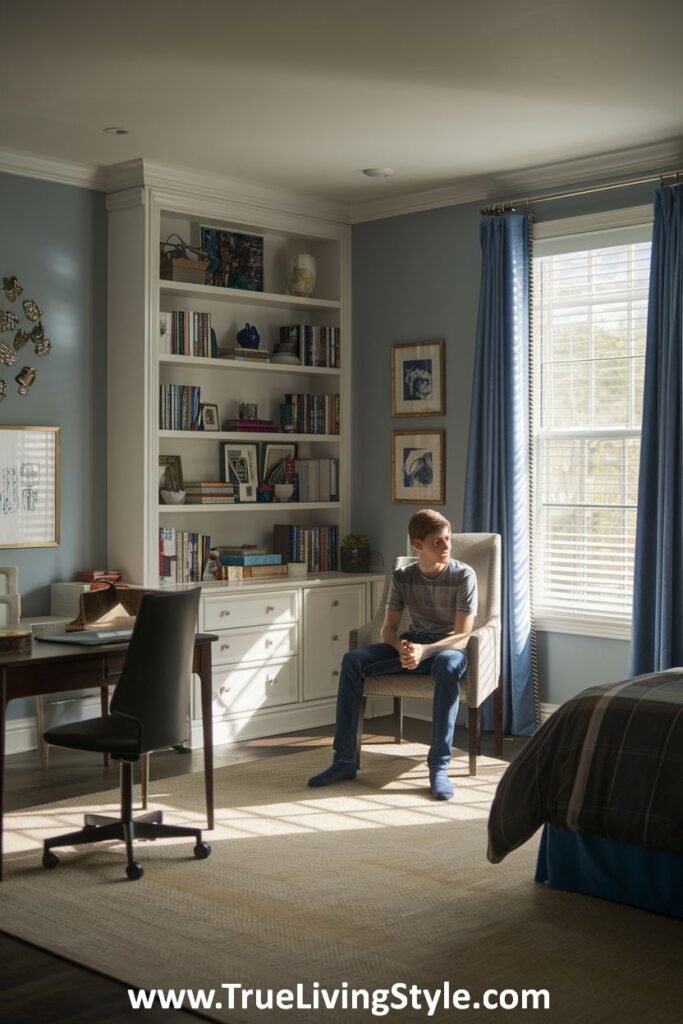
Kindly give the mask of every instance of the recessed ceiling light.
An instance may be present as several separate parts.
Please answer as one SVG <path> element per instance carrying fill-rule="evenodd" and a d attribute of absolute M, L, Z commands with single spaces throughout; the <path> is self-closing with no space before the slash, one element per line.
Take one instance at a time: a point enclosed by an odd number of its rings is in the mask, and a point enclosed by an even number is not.
<path fill-rule="evenodd" d="M 395 172 L 394 169 L 387 167 L 374 167 L 363 169 L 363 174 L 369 177 L 381 177 L 383 178 L 392 176 Z"/>
<path fill-rule="evenodd" d="M 122 127 L 117 126 L 105 127 L 102 132 L 114 135 L 125 135 L 130 134 L 128 130 Z"/>

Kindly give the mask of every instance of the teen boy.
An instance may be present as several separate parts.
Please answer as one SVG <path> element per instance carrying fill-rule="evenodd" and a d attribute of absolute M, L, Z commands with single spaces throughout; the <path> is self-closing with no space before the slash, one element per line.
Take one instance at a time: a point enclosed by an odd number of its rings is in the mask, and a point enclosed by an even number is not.
<path fill-rule="evenodd" d="M 467 665 L 465 648 L 474 625 L 477 608 L 477 580 L 471 567 L 450 557 L 451 525 L 439 512 L 426 509 L 413 514 L 408 525 L 410 541 L 418 561 L 393 571 L 382 629 L 382 642 L 348 652 L 343 658 L 337 700 L 337 713 L 332 766 L 308 779 L 309 786 L 319 787 L 354 778 L 357 774 L 356 736 L 365 678 L 371 675 L 411 672 L 431 674 L 434 686 L 431 745 L 428 756 L 430 790 L 435 799 L 446 800 L 453 796 L 453 788 L 448 776 L 452 742 L 459 701 L 459 684 Z M 410 615 L 411 629 L 399 637 L 397 630 L 404 607 Z"/>

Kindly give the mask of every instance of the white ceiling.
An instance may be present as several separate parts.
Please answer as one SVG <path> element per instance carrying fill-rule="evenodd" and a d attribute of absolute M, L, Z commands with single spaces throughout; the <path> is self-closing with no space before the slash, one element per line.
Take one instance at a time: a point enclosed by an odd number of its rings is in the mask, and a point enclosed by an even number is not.
<path fill-rule="evenodd" d="M 683 3 L 679 0 L 296 0 L 22 0 L 2 0 L 0 143 L 3 149 L 91 166 L 106 166 L 140 157 L 351 203 L 389 197 L 564 161 L 683 137 Z M 360 172 L 370 166 L 393 166 L 394 178 L 370 180 Z M 114 138 L 101 130 L 116 124 L 131 134 Z"/>

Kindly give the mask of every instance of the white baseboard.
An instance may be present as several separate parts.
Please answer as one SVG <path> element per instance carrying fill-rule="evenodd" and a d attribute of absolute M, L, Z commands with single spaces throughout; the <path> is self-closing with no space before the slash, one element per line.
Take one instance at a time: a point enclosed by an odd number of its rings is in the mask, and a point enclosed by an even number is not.
<path fill-rule="evenodd" d="M 101 712 L 99 697 L 69 698 L 65 696 L 63 700 L 45 699 L 45 708 L 46 724 L 55 725 L 67 720 L 71 721 L 100 716 Z M 38 744 L 35 716 L 6 720 L 5 751 L 7 755 L 37 750 Z M 68 706 L 68 718 L 64 712 Z"/>

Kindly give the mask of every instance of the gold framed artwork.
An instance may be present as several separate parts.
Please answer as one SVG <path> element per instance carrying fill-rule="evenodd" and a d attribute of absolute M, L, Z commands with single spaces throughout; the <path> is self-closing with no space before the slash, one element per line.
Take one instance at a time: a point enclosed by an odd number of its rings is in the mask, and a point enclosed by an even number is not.
<path fill-rule="evenodd" d="M 0 426 L 0 548 L 57 547 L 60 542 L 60 427 L 26 427 Z"/>
<path fill-rule="evenodd" d="M 392 415 L 396 417 L 444 415 L 445 411 L 444 366 L 444 340 L 433 341 L 392 345 Z"/>
<path fill-rule="evenodd" d="M 419 433 L 408 431 L 393 431 L 392 436 L 392 501 L 425 505 L 445 504 L 445 463 L 444 456 L 445 436 L 444 431 L 430 431 Z"/>

